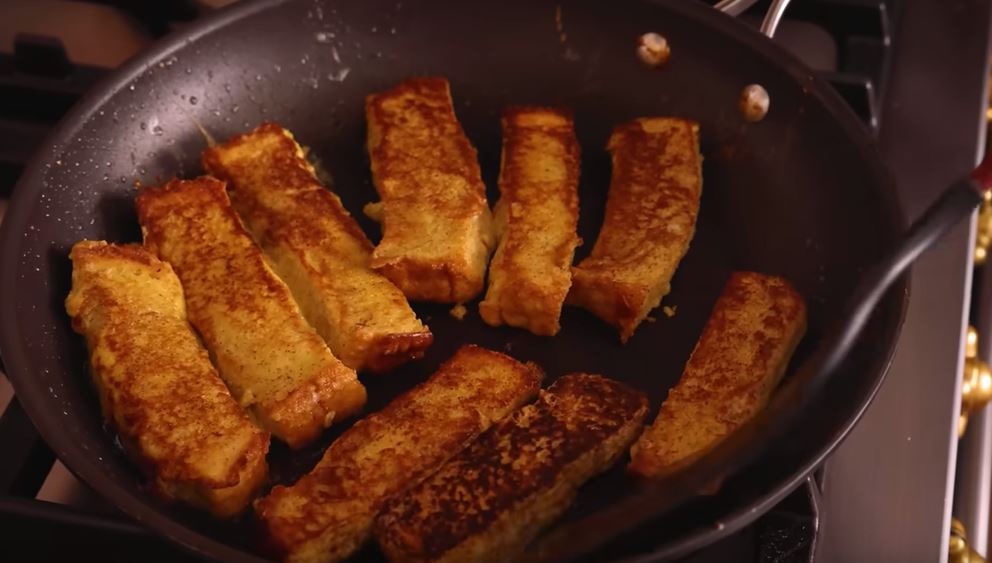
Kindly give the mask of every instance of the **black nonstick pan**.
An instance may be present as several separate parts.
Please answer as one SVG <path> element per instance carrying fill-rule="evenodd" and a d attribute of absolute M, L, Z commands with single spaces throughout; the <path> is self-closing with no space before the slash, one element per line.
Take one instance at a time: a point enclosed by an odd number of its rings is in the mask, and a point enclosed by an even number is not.
<path fill-rule="evenodd" d="M 210 138 L 223 139 L 271 119 L 291 129 L 333 179 L 333 188 L 375 241 L 379 230 L 359 213 L 363 203 L 376 199 L 365 153 L 364 96 L 414 75 L 439 75 L 450 79 L 458 116 L 477 149 L 491 202 L 495 201 L 500 144 L 499 111 L 507 104 L 560 104 L 573 108 L 582 149 L 580 236 L 586 239 L 577 259 L 590 249 L 602 218 L 610 171 L 605 145 L 612 126 L 641 115 L 675 115 L 701 122 L 705 185 L 697 233 L 666 301 L 677 313 L 643 325 L 627 345 L 621 346 L 615 332 L 585 312 L 566 307 L 559 336 L 543 339 L 515 329 L 483 326 L 472 304 L 464 322 L 450 317 L 445 306 L 415 305 L 434 332 L 435 343 L 423 360 L 383 376 L 364 376 L 371 412 L 427 376 L 462 343 L 472 342 L 541 364 L 552 378 L 574 371 L 600 372 L 646 391 L 655 410 L 676 380 L 730 271 L 744 268 L 788 277 L 808 299 L 810 327 L 792 365 L 809 360 L 816 345 L 850 314 L 844 307 L 864 273 L 901 240 L 905 226 L 893 189 L 866 130 L 831 88 L 761 34 L 704 4 L 682 0 L 635 2 L 505 0 L 486 2 L 264 0 L 237 5 L 171 36 L 103 82 L 63 121 L 22 177 L 6 215 L 0 252 L 0 346 L 16 395 L 56 454 L 75 474 L 133 518 L 206 557 L 227 560 L 253 559 L 257 540 L 250 516 L 224 523 L 153 498 L 104 425 L 88 378 L 84 343 L 71 330 L 62 304 L 69 288 L 68 248 L 79 239 L 140 240 L 133 204 L 136 186 L 200 173 L 199 155 Z M 900 327 L 908 291 L 905 278 L 898 278 L 881 299 L 849 354 L 790 423 L 787 434 L 751 463 L 736 468 L 716 494 L 680 501 L 676 509 L 645 519 L 619 543 L 592 542 L 590 560 L 675 558 L 741 528 L 797 486 L 847 434 L 869 403 L 885 374 Z M 577 525 L 639 494 L 620 465 L 586 485 L 562 523 Z M 293 453 L 274 443 L 270 457 L 273 482 L 289 482 L 310 468 L 344 426 L 336 426 L 311 448 Z M 639 38 L 648 31 L 665 36 L 672 57 L 661 68 L 649 68 L 635 55 Z M 758 83 L 771 95 L 770 111 L 762 121 L 746 122 L 738 107 L 741 90 Z M 379 556 L 372 547 L 359 556 L 374 561 Z"/>

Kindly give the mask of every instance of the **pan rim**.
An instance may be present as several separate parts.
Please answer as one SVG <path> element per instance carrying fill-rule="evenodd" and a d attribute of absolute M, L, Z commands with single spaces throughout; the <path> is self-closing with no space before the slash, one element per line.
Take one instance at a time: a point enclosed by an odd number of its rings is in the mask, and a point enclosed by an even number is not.
<path fill-rule="evenodd" d="M 38 202 L 37 195 L 43 188 L 44 164 L 62 149 L 107 101 L 157 63 L 188 44 L 235 22 L 294 0 L 255 0 L 227 7 L 165 37 L 99 81 L 56 126 L 28 162 L 12 193 L 0 233 L 0 310 L 14 311 L 20 244 L 28 217 Z M 644 3 L 659 5 L 744 44 L 805 86 L 808 93 L 835 115 L 842 115 L 837 124 L 861 154 L 870 155 L 868 169 L 876 181 L 884 219 L 894 231 L 905 231 L 906 219 L 892 179 L 868 133 L 841 97 L 791 54 L 746 25 L 703 4 L 670 0 L 637 0 Z M 722 527 L 701 528 L 625 561 L 652 561 L 685 555 L 747 525 L 796 488 L 844 440 L 873 401 L 890 368 L 909 301 L 910 276 L 906 273 L 896 282 L 885 302 L 899 294 L 898 314 L 890 328 L 891 346 L 872 363 L 871 369 L 878 372 L 870 390 L 857 405 L 853 416 L 833 432 L 828 442 L 766 495 L 755 498 L 749 506 L 721 518 Z M 226 544 L 152 509 L 145 501 L 116 482 L 99 478 L 104 474 L 94 461 L 81 454 L 65 467 L 140 524 L 196 554 L 231 559 L 263 561 L 258 556 Z M 20 333 L 16 316 L 12 312 L 0 318 L 0 349 L 10 381 L 22 405 L 43 438 L 62 460 L 76 445 L 61 432 L 57 420 L 44 416 L 42 390 L 22 382 L 30 378 L 31 364 Z"/>

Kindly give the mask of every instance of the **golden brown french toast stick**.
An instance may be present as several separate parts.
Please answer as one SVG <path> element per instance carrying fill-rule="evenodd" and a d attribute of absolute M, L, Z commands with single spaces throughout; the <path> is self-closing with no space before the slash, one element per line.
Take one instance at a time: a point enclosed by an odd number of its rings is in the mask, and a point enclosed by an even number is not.
<path fill-rule="evenodd" d="M 233 206 L 264 252 L 274 270 L 290 288 L 305 317 L 317 330 L 337 357 L 346 365 L 356 370 L 384 371 L 421 356 L 432 341 L 431 332 L 415 315 L 402 292 L 387 279 L 369 268 L 372 245 L 338 197 L 323 186 L 290 132 L 273 123 L 266 124 L 203 152 L 203 166 L 211 174 L 226 181 Z"/>
<path fill-rule="evenodd" d="M 489 430 L 424 481 L 387 502 L 376 521 L 374 534 L 385 555 L 393 562 L 446 561 L 499 562 L 513 560 L 541 530 L 566 510 L 582 483 L 611 466 L 640 434 L 647 411 L 647 401 L 643 394 L 617 382 L 596 375 L 576 374 L 561 377 L 531 405 L 527 405 Z"/>
<path fill-rule="evenodd" d="M 138 245 L 116 245 L 95 241 L 82 241 L 73 246 L 70 256 L 73 264 L 72 288 L 65 305 L 75 331 L 85 336 L 90 354 L 91 375 L 99 396 L 104 416 L 118 432 L 124 447 L 149 477 L 153 490 L 164 498 L 182 501 L 205 509 L 218 516 L 230 516 L 242 511 L 266 478 L 269 435 L 254 426 L 225 387 L 187 321 L 182 288 L 171 267 Z"/>
<path fill-rule="evenodd" d="M 409 299 L 446 303 L 464 303 L 482 292 L 487 263 L 493 244 L 492 222 L 475 150 L 465 135 L 455 115 L 448 82 L 442 78 L 411 78 L 386 91 L 368 96 L 365 103 L 368 131 L 367 147 L 371 163 L 373 181 L 382 201 L 366 206 L 366 213 L 382 224 L 382 238 L 372 255 L 371 266 L 398 286 Z"/>
<path fill-rule="evenodd" d="M 255 510 L 271 545 L 286 561 L 317 562 L 339 561 L 353 553 L 370 537 L 373 519 L 383 501 L 425 477 L 491 425 L 533 397 L 539 390 L 542 373 L 536 366 L 520 363 L 504 355 L 474 346 L 464 346 L 426 381 L 393 401 L 382 410 L 359 421 L 333 443 L 313 470 L 290 487 L 278 486 L 266 497 L 256 503 Z"/>
<path fill-rule="evenodd" d="M 503 138 L 502 161 L 499 182 L 500 198 L 494 209 L 495 229 L 498 245 L 489 270 L 489 285 L 485 299 L 479 305 L 480 315 L 485 322 L 494 326 L 504 324 L 524 328 L 535 334 L 549 336 L 558 333 L 561 308 L 571 284 L 571 267 L 575 249 L 581 241 L 576 234 L 579 207 L 578 190 L 580 147 L 575 137 L 574 124 L 570 113 L 560 109 L 536 107 L 511 107 L 504 111 L 502 122 Z"/>
<path fill-rule="evenodd" d="M 639 119 L 616 127 L 607 145 L 612 157 L 613 169 L 603 225 L 590 255 L 573 268 L 572 286 L 567 302 L 585 308 L 620 330 L 621 341 L 626 342 L 648 314 L 670 290 L 670 282 L 693 237 L 702 188 L 701 163 L 697 123 L 688 120 L 656 117 Z"/>
<path fill-rule="evenodd" d="M 666 475 L 690 464 L 751 418 L 765 406 L 784 373 L 793 352 L 804 334 L 806 323 L 806 311 L 803 298 L 784 278 L 749 272 L 735 272 L 730 277 L 677 384 L 669 393 L 656 419 L 633 447 L 630 471 L 646 477 Z"/>
<path fill-rule="evenodd" d="M 222 377 L 241 406 L 249 409 L 261 427 L 294 447 L 300 447 L 317 437 L 326 426 L 359 410 L 364 404 L 366 395 L 354 372 L 340 362 L 302 315 L 287 286 L 274 274 L 230 205 L 223 182 L 207 176 L 191 180 L 173 180 L 160 187 L 144 189 L 135 202 L 147 246 L 174 268 L 185 290 L 188 316 L 210 352 Z"/>

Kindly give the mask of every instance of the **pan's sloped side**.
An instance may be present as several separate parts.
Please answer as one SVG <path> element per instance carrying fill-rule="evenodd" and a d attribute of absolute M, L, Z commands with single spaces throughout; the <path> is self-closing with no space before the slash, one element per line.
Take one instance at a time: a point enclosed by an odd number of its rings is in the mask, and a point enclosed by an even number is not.
<path fill-rule="evenodd" d="M 639 115 L 677 115 L 699 120 L 703 136 L 705 186 L 697 236 L 674 281 L 670 302 L 678 314 L 643 325 L 625 348 L 617 343 L 616 334 L 580 310 L 565 310 L 560 335 L 552 339 L 484 326 L 474 313 L 463 323 L 450 319 L 444 307 L 416 306 L 437 340 L 424 360 L 382 378 L 367 379 L 371 411 L 423 378 L 465 341 L 500 349 L 545 366 L 551 379 L 571 371 L 598 371 L 647 391 L 655 409 L 676 379 L 730 270 L 745 268 L 788 276 L 810 300 L 810 332 L 800 358 L 837 311 L 861 270 L 890 247 L 903 227 L 893 192 L 865 131 L 839 98 L 799 64 L 751 30 L 703 6 L 678 0 L 624 5 L 585 0 L 560 4 L 519 0 L 480 4 L 374 0 L 358 3 L 254 1 L 223 12 L 169 38 L 110 77 L 69 115 L 31 164 L 11 200 L 0 244 L 0 346 L 18 396 L 48 442 L 71 470 L 132 517 L 204 555 L 227 560 L 250 559 L 254 542 L 250 522 L 217 523 L 185 509 L 162 505 L 145 494 L 139 476 L 105 430 L 87 377 L 83 344 L 71 331 L 62 306 L 69 282 L 68 248 L 80 238 L 139 239 L 132 207 L 135 181 L 144 184 L 199 173 L 198 156 L 210 137 L 221 139 L 269 119 L 281 122 L 312 150 L 347 206 L 375 240 L 379 231 L 358 212 L 374 196 L 364 149 L 363 97 L 411 75 L 445 75 L 451 82 L 458 115 L 479 153 L 484 176 L 494 202 L 500 143 L 498 114 L 504 104 L 559 104 L 573 107 L 582 153 L 580 234 L 587 242 L 578 257 L 589 251 L 601 219 L 610 176 L 605 142 L 612 126 Z M 721 494 L 661 520 L 631 551 L 675 553 L 706 543 L 722 533 L 753 517 L 786 492 L 840 440 L 869 402 L 887 366 L 902 317 L 906 288 L 903 283 L 883 302 L 862 344 L 826 392 L 823 403 L 795 432 L 803 439 L 787 444 L 759 466 L 735 478 Z M 579 517 L 633 490 L 619 466 L 585 488 L 568 518 Z M 275 481 L 289 482 L 312 465 L 339 428 L 312 448 L 292 455 L 276 445 L 270 457 Z M 761 124 L 745 125 L 736 111 L 739 89 L 752 82 L 762 83 L 772 95 L 772 109 Z M 667 36 L 673 56 L 662 69 L 647 69 L 633 55 L 637 37 L 648 30 Z"/>

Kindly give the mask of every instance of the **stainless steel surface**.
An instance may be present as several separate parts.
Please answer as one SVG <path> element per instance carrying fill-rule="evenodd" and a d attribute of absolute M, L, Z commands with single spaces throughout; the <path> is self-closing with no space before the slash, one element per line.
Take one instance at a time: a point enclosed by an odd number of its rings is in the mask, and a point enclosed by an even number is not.
<path fill-rule="evenodd" d="M 971 547 L 983 555 L 988 555 L 988 540 L 990 521 L 990 504 L 992 500 L 992 414 L 988 406 L 971 418 L 966 435 L 960 440 L 955 485 L 953 515 L 967 527 Z M 972 320 L 978 330 L 978 355 L 984 359 L 992 358 L 992 269 L 987 266 L 981 268 L 976 279 L 975 296 L 977 303 Z"/>
<path fill-rule="evenodd" d="M 759 30 L 765 35 L 770 38 L 773 36 L 790 0 L 772 0 L 771 4 L 765 15 Z M 732 16 L 738 16 L 758 1 L 756 0 L 722 0 L 715 5 L 714 8 Z"/>
<path fill-rule="evenodd" d="M 773 0 L 765 16 L 759 29 L 761 33 L 770 38 L 774 36 L 776 30 L 786 9 L 789 4 L 790 0 Z"/>
<path fill-rule="evenodd" d="M 992 489 L 992 418 L 987 407 L 971 418 L 968 429 L 959 446 L 952 515 L 962 521 L 968 531 L 969 543 L 972 548 L 983 555 L 988 555 L 988 544 L 990 493 Z M 992 349 L 992 339 L 985 339 L 987 349 Z"/>
<path fill-rule="evenodd" d="M 840 563 L 877 560 L 908 562 L 946 561 L 957 438 L 956 427 L 960 404 L 960 381 L 971 279 L 975 221 L 961 226 L 918 262 L 912 273 L 912 294 L 905 324 L 889 376 L 863 420 L 826 464 L 821 531 L 816 550 L 817 563 Z M 990 4 L 984 0 L 956 0 L 952 2 L 897 2 L 895 48 L 881 128 L 880 149 L 894 176 L 907 214 L 915 218 L 949 182 L 968 172 L 978 160 L 984 138 L 987 74 L 976 69 L 987 69 Z M 936 100 L 957 100 L 951 107 L 933 107 Z"/>
<path fill-rule="evenodd" d="M 757 3 L 758 0 L 722 0 L 713 7 L 716 9 L 733 16 L 738 16 L 752 6 Z"/>

